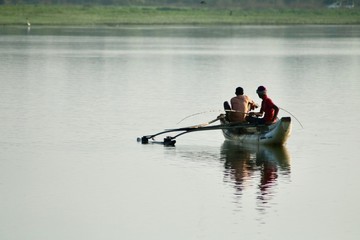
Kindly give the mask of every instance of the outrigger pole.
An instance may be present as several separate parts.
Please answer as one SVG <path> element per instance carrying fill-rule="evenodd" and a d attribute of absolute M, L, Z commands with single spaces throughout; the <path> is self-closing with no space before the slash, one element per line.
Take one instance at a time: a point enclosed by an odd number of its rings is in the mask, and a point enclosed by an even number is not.
<path fill-rule="evenodd" d="M 173 129 L 168 129 L 158 133 L 151 135 L 146 135 L 142 137 L 137 139 L 137 141 L 143 143 L 141 144 L 145 144 L 149 143 L 149 139 L 155 140 L 154 139 L 154 137 L 167 133 L 174 132 L 183 132 L 173 136 L 169 136 L 165 137 L 163 142 L 153 141 L 151 142 L 156 143 L 164 144 L 166 146 L 174 146 L 176 142 L 175 138 L 189 132 L 205 130 L 204 128 L 211 130 L 210 127 L 205 127 L 219 120 L 221 116 L 217 117 L 217 118 L 206 123 L 196 125 L 188 127 L 179 128 Z M 211 128 L 214 127 L 216 126 L 211 126 Z"/>
<path fill-rule="evenodd" d="M 226 129 L 233 128 L 231 129 L 238 128 L 244 128 L 245 126 L 249 126 L 249 124 L 241 124 L 235 122 L 233 123 L 210 126 L 207 126 L 219 120 L 224 116 L 222 113 L 221 115 L 217 117 L 217 118 L 206 123 L 196 125 L 188 127 L 179 128 L 173 129 L 168 129 L 158 133 L 151 135 L 146 135 L 142 137 L 137 138 L 137 141 L 142 143 L 143 144 L 148 144 L 150 139 L 153 139 L 152 143 L 164 144 L 166 146 L 174 146 L 176 142 L 176 138 L 182 135 L 187 133 L 199 131 L 216 130 Z M 174 136 L 166 136 L 162 142 L 154 140 L 154 137 L 167 133 L 171 133 L 169 132 L 182 132 Z"/>

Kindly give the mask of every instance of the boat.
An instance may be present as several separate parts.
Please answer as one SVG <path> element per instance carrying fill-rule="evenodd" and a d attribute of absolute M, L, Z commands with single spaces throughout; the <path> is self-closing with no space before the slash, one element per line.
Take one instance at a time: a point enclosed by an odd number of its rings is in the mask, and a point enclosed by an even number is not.
<path fill-rule="evenodd" d="M 199 131 L 218 130 L 222 130 L 225 139 L 229 141 L 235 141 L 242 144 L 250 144 L 273 145 L 284 145 L 289 137 L 291 132 L 291 117 L 283 117 L 277 120 L 274 124 L 268 125 L 258 125 L 250 123 L 246 123 L 228 122 L 226 114 L 220 114 L 217 118 L 208 122 L 188 127 L 172 129 L 168 129 L 158 133 L 137 138 L 137 140 L 143 144 L 154 143 L 158 143 L 167 146 L 174 146 L 176 142 L 175 138 L 187 133 Z M 171 133 L 174 132 L 180 132 L 174 136 L 168 136 L 163 139 L 163 141 L 156 141 L 154 137 L 165 134 Z M 217 125 L 210 125 L 218 121 L 221 123 Z"/>
<path fill-rule="evenodd" d="M 235 141 L 240 143 L 249 144 L 274 145 L 284 145 L 288 139 L 291 133 L 291 117 L 282 117 L 274 123 L 270 125 L 256 125 L 248 123 L 237 123 L 238 127 L 228 128 L 223 128 L 222 131 L 224 136 L 226 140 Z M 233 124 L 227 120 L 226 115 L 222 115 L 220 119 L 221 124 L 225 126 Z"/>

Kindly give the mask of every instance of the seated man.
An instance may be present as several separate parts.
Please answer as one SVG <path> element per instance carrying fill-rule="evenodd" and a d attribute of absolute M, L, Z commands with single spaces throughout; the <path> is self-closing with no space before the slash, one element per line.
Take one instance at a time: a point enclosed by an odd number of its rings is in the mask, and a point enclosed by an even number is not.
<path fill-rule="evenodd" d="M 260 112 L 255 113 L 253 112 L 249 114 L 246 118 L 247 121 L 251 123 L 260 124 L 264 124 L 269 125 L 275 122 L 276 122 L 277 117 L 279 110 L 279 109 L 267 95 L 267 89 L 263 86 L 259 86 L 256 92 L 257 92 L 258 95 L 262 100 L 260 111 Z"/>
<path fill-rule="evenodd" d="M 231 110 L 229 114 L 229 120 L 232 122 L 245 122 L 246 115 L 247 115 L 249 111 L 254 109 L 258 107 L 258 105 L 249 97 L 245 95 L 242 87 L 237 87 L 235 92 L 236 96 L 232 98 L 230 102 L 231 104 Z"/>

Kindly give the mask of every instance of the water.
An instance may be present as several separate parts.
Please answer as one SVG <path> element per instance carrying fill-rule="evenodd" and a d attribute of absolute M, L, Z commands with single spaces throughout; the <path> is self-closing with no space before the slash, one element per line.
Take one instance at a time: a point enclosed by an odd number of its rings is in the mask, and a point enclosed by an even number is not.
<path fill-rule="evenodd" d="M 145 26 L 72 28 L 36 27 L 29 29 L 18 27 L 0 27 L 0 150 L 0 239 L 230 239 L 235 238 L 268 239 L 357 239 L 360 209 L 358 205 L 360 198 L 357 190 L 359 162 L 358 124 L 360 117 L 357 107 L 360 103 L 360 26 L 209 26 L 205 27 L 167 26 Z M 136 142 L 137 137 L 158 132 L 166 128 L 185 126 L 205 122 L 216 118 L 222 108 L 222 102 L 233 97 L 236 86 L 242 86 L 247 94 L 259 103 L 255 90 L 260 85 L 267 86 L 271 98 L 282 110 L 279 116 L 295 115 L 303 127 L 293 117 L 293 134 L 284 148 L 246 147 L 224 141 L 222 134 L 216 131 L 185 134 L 177 139 L 176 147 L 168 148 L 158 145 L 142 145 Z M 181 119 L 195 113 L 201 113 L 188 118 L 178 124 Z"/>

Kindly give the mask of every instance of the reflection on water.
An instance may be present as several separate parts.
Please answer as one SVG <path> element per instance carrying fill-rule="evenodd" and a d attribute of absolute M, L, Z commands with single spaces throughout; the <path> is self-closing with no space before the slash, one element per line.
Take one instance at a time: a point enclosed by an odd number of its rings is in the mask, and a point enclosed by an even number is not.
<path fill-rule="evenodd" d="M 235 196 L 240 199 L 246 189 L 252 189 L 256 185 L 256 190 L 257 208 L 260 210 L 264 209 L 276 193 L 276 189 L 277 183 L 280 177 L 288 180 L 290 175 L 290 156 L 285 146 L 243 146 L 229 141 L 225 141 L 222 146 L 221 151 L 221 158 L 224 162 L 224 181 L 233 185 L 235 189 Z"/>
<path fill-rule="evenodd" d="M 240 237 L 252 239 L 315 239 L 353 239 L 360 234 L 357 184 L 360 180 L 359 173 L 358 126 L 359 112 L 352 109 L 360 103 L 360 25 L 346 26 L 167 26 L 75 27 L 48 27 L 44 26 L 0 27 L 0 150 L 0 239 L 42 239 L 46 235 L 51 239 L 98 239 L 101 235 L 105 239 L 236 239 Z M 281 107 L 290 111 L 304 126 L 304 130 L 294 121 L 294 131 L 288 144 L 291 160 L 286 148 L 244 147 L 223 140 L 220 132 L 202 132 L 182 136 L 174 149 L 155 145 L 137 145 L 136 137 L 166 128 L 177 127 L 176 123 L 184 117 L 194 113 L 208 112 L 186 120 L 183 124 L 190 126 L 213 119 L 215 110 L 222 107 L 222 102 L 234 94 L 232 90 L 240 84 L 249 96 L 260 103 L 255 90 L 260 84 L 269 87 L 273 100 Z M 351 112 L 345 123 L 334 115 L 340 109 L 344 112 Z M 289 115 L 281 111 L 282 116 Z"/>

